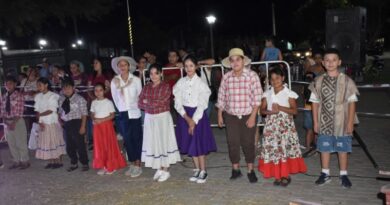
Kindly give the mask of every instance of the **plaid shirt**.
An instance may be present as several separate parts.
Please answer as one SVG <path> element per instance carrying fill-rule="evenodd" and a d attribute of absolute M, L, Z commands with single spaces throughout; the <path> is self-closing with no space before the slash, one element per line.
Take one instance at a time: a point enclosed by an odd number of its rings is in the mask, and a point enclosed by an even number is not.
<path fill-rule="evenodd" d="M 65 121 L 65 122 L 76 119 L 80 119 L 84 116 L 87 116 L 88 114 L 87 105 L 87 101 L 80 95 L 76 93 L 74 93 L 72 97 L 70 99 L 70 112 L 67 114 L 64 113 L 66 112 L 62 109 L 62 105 L 66 98 L 64 95 L 61 95 L 59 101 L 59 110 L 61 117 L 61 119 Z"/>
<path fill-rule="evenodd" d="M 232 115 L 241 116 L 245 115 L 249 115 L 252 111 L 254 107 L 259 106 L 261 102 L 262 89 L 258 75 L 254 72 L 250 70 L 244 68 L 241 76 L 235 76 L 234 72 L 231 71 L 224 75 L 219 89 L 217 107 L 222 110 Z"/>
<path fill-rule="evenodd" d="M 11 111 L 9 115 L 6 111 L 6 105 L 8 93 L 7 93 L 3 96 L 2 97 L 2 101 L 0 102 L 1 116 L 1 117 L 6 118 L 16 118 L 21 117 L 23 116 L 24 108 L 24 96 L 19 91 L 15 90 L 11 95 L 10 98 L 11 104 L 10 102 L 11 107 Z"/>
<path fill-rule="evenodd" d="M 161 82 L 158 86 L 154 87 L 153 88 L 153 83 L 149 83 L 143 88 L 141 93 L 139 97 L 138 105 L 140 109 L 144 110 L 146 113 L 151 114 L 157 114 L 162 113 L 168 111 L 170 111 L 170 103 L 171 89 L 169 84 L 164 82 Z"/>

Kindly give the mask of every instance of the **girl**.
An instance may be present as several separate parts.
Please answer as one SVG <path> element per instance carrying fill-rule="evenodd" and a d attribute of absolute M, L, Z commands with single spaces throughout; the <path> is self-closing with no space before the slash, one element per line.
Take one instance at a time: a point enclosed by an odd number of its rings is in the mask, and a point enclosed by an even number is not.
<path fill-rule="evenodd" d="M 259 162 L 259 171 L 263 173 L 264 178 L 275 177 L 274 185 L 278 186 L 279 185 L 286 186 L 292 181 L 288 174 L 293 173 L 306 172 L 306 166 L 302 157 L 301 154 L 298 136 L 292 116 L 297 114 L 297 109 L 296 100 L 298 96 L 296 93 L 288 89 L 284 84 L 284 72 L 279 68 L 273 68 L 270 72 L 271 89 L 266 91 L 263 97 L 260 110 L 262 115 L 267 115 L 266 122 L 263 133 L 261 152 Z"/>
<path fill-rule="evenodd" d="M 206 165 L 206 155 L 211 152 L 216 151 L 216 145 L 214 137 L 210 127 L 209 120 L 205 111 L 208 106 L 209 97 L 211 92 L 207 84 L 206 85 L 196 73 L 198 61 L 194 57 L 189 56 L 184 60 L 185 69 L 187 76 L 180 79 L 174 87 L 173 90 L 173 94 L 175 98 L 175 108 L 179 114 L 177 122 L 176 133 L 179 149 L 182 154 L 187 154 L 192 157 L 195 167 L 194 174 L 189 180 L 193 182 L 201 183 L 205 183 L 207 178 Z"/>
<path fill-rule="evenodd" d="M 48 160 L 48 163 L 45 167 L 45 169 L 52 168 L 59 168 L 63 166 L 61 159 L 60 160 L 61 155 L 65 154 L 65 144 L 63 136 L 63 131 L 59 123 L 57 111 L 58 107 L 59 95 L 49 91 L 50 87 L 49 79 L 45 78 L 40 78 L 37 82 L 37 86 L 39 93 L 36 95 L 34 100 L 35 102 L 34 108 L 37 113 L 37 116 L 40 127 L 41 128 L 39 133 L 36 152 L 36 158 L 46 160 Z"/>
<path fill-rule="evenodd" d="M 162 73 L 162 67 L 155 64 L 150 67 L 150 75 L 152 82 L 146 85 L 143 89 L 140 95 L 138 104 L 141 109 L 145 110 L 146 115 L 145 116 L 142 155 L 142 162 L 145 162 L 145 167 L 150 167 L 157 170 L 152 180 L 157 180 L 160 182 L 166 181 L 170 176 L 168 169 L 170 164 L 174 164 L 179 161 L 181 161 L 179 151 L 177 145 L 172 117 L 170 113 L 170 101 L 171 91 L 169 84 L 161 81 Z"/>
<path fill-rule="evenodd" d="M 132 177 L 139 177 L 142 173 L 141 163 L 142 143 L 143 138 L 142 133 L 141 112 L 138 107 L 139 95 L 142 89 L 141 80 L 132 74 L 135 71 L 136 63 L 134 59 L 126 56 L 121 56 L 112 59 L 111 64 L 113 69 L 117 75 L 111 80 L 111 91 L 114 102 L 119 112 L 118 126 L 120 134 L 121 134 L 124 140 L 128 159 L 131 163 L 128 171 L 125 172 L 125 175 L 129 175 Z"/>
<path fill-rule="evenodd" d="M 98 175 L 102 175 L 106 174 L 108 175 L 112 174 L 117 170 L 126 166 L 126 162 L 120 152 L 117 140 L 112 121 L 115 116 L 115 111 L 113 103 L 111 101 L 104 97 L 105 91 L 105 85 L 101 83 L 97 83 L 94 87 L 94 91 L 96 98 L 91 105 L 91 118 L 93 122 L 94 151 L 93 168 L 98 169 L 102 169 L 97 172 Z"/>

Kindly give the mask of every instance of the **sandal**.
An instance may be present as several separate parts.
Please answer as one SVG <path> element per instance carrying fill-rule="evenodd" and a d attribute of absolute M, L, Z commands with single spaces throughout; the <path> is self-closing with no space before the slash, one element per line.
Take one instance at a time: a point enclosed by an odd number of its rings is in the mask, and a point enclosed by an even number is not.
<path fill-rule="evenodd" d="M 281 184 L 281 180 L 275 179 L 274 183 L 273 181 L 274 186 L 280 186 Z"/>
<path fill-rule="evenodd" d="M 66 170 L 69 172 L 71 172 L 77 169 L 78 167 L 78 165 L 72 165 Z"/>
<path fill-rule="evenodd" d="M 291 178 L 290 177 L 286 178 L 284 176 L 281 180 L 281 181 L 280 185 L 284 187 L 287 187 L 291 182 Z"/>

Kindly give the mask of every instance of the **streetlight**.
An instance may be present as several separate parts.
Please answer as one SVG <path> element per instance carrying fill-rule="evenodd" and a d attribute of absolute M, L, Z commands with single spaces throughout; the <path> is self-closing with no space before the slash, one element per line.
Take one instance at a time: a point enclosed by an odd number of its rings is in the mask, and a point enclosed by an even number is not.
<path fill-rule="evenodd" d="M 8 50 L 8 47 L 4 46 L 2 46 L 1 49 L 4 50 Z"/>
<path fill-rule="evenodd" d="M 6 41 L 5 40 L 1 40 L 0 38 L 0 46 L 5 46 L 6 45 Z"/>
<path fill-rule="evenodd" d="M 73 43 L 72 45 L 71 43 L 72 48 L 76 48 L 77 46 L 77 45 Z"/>
<path fill-rule="evenodd" d="M 77 40 L 77 45 L 81 45 L 79 46 L 83 45 L 83 41 L 80 39 Z"/>
<path fill-rule="evenodd" d="M 40 39 L 38 42 L 38 43 L 40 47 L 40 49 L 42 49 L 47 46 L 48 43 L 47 40 L 43 39 Z"/>
<path fill-rule="evenodd" d="M 211 51 L 211 55 L 213 59 L 214 57 L 214 48 L 213 35 L 212 26 L 216 21 L 216 17 L 214 15 L 210 15 L 206 17 L 206 19 L 208 23 L 210 26 L 210 35 Z"/>

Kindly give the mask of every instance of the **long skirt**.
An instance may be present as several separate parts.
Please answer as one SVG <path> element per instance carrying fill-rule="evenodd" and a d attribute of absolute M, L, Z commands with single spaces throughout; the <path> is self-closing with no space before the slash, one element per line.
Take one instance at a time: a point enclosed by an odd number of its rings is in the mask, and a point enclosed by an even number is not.
<path fill-rule="evenodd" d="M 302 158 L 299 141 L 293 118 L 293 117 L 283 112 L 279 112 L 278 114 L 267 116 L 263 133 L 264 135 L 262 139 L 261 151 L 258 170 L 263 173 L 263 177 L 266 178 L 274 177 L 276 180 L 284 177 L 288 178 L 289 174 L 300 173 L 305 173 L 307 169 L 303 158 Z"/>
<path fill-rule="evenodd" d="M 36 158 L 46 160 L 59 158 L 62 155 L 66 154 L 64 138 L 63 137 L 63 132 L 62 128 L 59 123 L 54 123 L 56 124 L 46 124 L 44 125 L 44 129 L 39 131 L 37 146 L 36 153 Z"/>
<path fill-rule="evenodd" d="M 172 117 L 169 111 L 157 114 L 150 114 L 146 113 L 144 121 L 144 130 L 142 152 L 141 160 L 145 163 L 145 167 L 150 167 L 154 169 L 159 169 L 162 167 L 168 167 L 172 164 L 174 164 L 179 161 L 181 161 L 180 154 L 177 145 Z"/>
<path fill-rule="evenodd" d="M 94 146 L 93 155 L 94 153 L 93 160 L 93 168 L 100 169 L 104 168 L 108 171 L 111 172 L 118 169 L 122 168 L 126 166 L 126 162 L 120 151 L 116 135 L 114 129 L 112 121 L 106 121 L 99 124 L 95 124 L 93 127 L 93 142 Z"/>
<path fill-rule="evenodd" d="M 190 135 L 188 131 L 189 127 L 186 121 L 183 117 L 179 115 L 177 121 L 176 133 L 177 141 L 179 148 L 181 154 L 187 154 L 192 157 L 195 157 L 209 154 L 211 152 L 215 152 L 217 149 L 215 141 L 214 136 L 211 129 L 209 120 L 205 111 L 204 110 L 202 118 L 199 121 L 197 125 L 195 126 L 194 135 Z M 184 106 L 186 113 L 191 118 L 197 109 L 195 108 L 188 107 Z"/>

